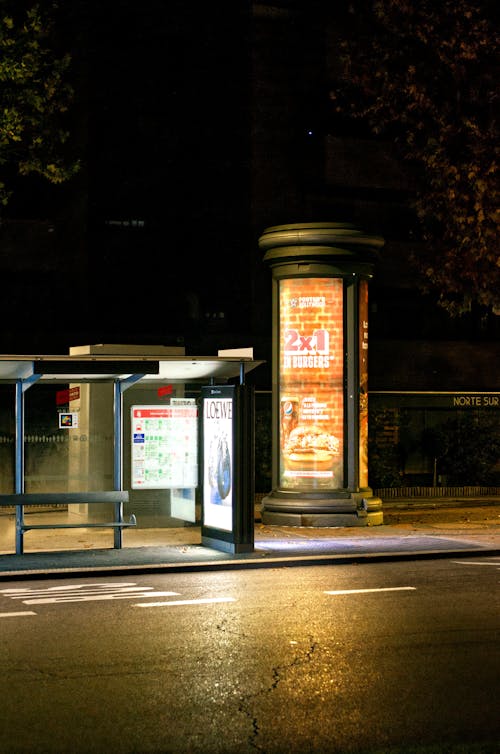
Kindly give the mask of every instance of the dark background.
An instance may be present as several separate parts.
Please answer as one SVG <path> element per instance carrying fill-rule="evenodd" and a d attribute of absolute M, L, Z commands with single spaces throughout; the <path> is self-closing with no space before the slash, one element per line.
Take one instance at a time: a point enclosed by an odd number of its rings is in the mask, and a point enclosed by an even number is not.
<path fill-rule="evenodd" d="M 348 3 L 229 0 L 194 5 L 177 0 L 103 2 L 78 0 L 61 4 L 58 19 L 61 50 L 72 52 L 75 105 L 70 114 L 71 146 L 83 163 L 77 178 L 55 187 L 35 177 L 20 179 L 0 225 L 0 272 L 2 284 L 0 351 L 6 354 L 66 354 L 71 346 L 101 343 L 184 346 L 188 355 L 215 355 L 218 349 L 253 346 L 255 358 L 267 362 L 248 376 L 257 388 L 257 490 L 270 489 L 271 274 L 258 247 L 258 238 L 268 226 L 308 222 L 347 222 L 386 239 L 369 288 L 370 481 L 374 487 L 434 483 L 438 474 L 449 483 L 485 484 L 497 479 L 495 409 L 479 412 L 470 408 L 443 410 L 433 395 L 441 391 L 498 393 L 500 318 L 474 305 L 464 317 L 452 319 L 436 303 L 436 295 L 422 295 L 409 258 L 423 244 L 411 206 L 417 180 L 411 165 L 399 161 L 392 136 L 375 137 L 363 126 L 338 118 L 328 106 L 329 79 L 337 64 L 338 42 L 352 21 Z M 445 439 L 438 443 L 435 429 L 451 422 Z M 418 394 L 411 407 L 404 395 Z M 451 451 L 450 437 L 460 448 Z"/>
<path fill-rule="evenodd" d="M 411 205 L 416 183 L 411 167 L 399 161 L 391 138 L 374 138 L 363 128 L 333 117 L 327 106 L 328 82 L 348 19 L 348 2 L 325 7 L 323 3 L 283 0 L 259 3 L 243 0 L 191 5 L 178 1 L 145 0 L 142 4 L 126 0 L 114 4 L 76 0 L 59 8 L 60 48 L 72 52 L 76 101 L 71 116 L 72 145 L 82 158 L 82 172 L 68 183 L 55 187 L 34 177 L 20 179 L 0 228 L 1 267 L 4 314 L 0 348 L 4 353 L 67 353 L 69 346 L 93 343 L 184 344 L 187 354 L 215 354 L 219 348 L 254 346 L 255 358 L 271 360 L 271 277 L 258 246 L 259 235 L 270 225 L 310 221 L 351 222 L 386 241 L 370 287 L 370 388 L 497 389 L 499 317 L 475 307 L 463 318 L 450 319 L 431 296 L 421 294 L 408 257 L 421 243 Z M 269 371 L 263 370 L 259 379 L 268 384 Z"/>

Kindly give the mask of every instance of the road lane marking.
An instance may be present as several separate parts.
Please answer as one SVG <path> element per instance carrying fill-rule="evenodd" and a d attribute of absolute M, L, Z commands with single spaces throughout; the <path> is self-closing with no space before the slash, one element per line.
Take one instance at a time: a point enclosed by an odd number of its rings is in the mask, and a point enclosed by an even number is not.
<path fill-rule="evenodd" d="M 0 589 L 0 594 L 4 594 L 7 596 L 17 596 L 21 597 L 26 594 L 33 595 L 38 594 L 59 593 L 71 591 L 90 591 L 95 589 L 101 591 L 108 589 L 114 590 L 123 590 L 130 587 L 137 588 L 137 585 L 133 582 L 127 582 L 119 584 L 111 582 L 110 583 L 102 582 L 103 583 L 86 584 L 74 584 L 58 586 L 46 587 L 42 589 L 34 589 L 26 587 L 13 589 Z M 153 587 L 142 587 L 145 589 L 153 589 Z"/>
<path fill-rule="evenodd" d="M 181 605 L 207 604 L 227 602 L 235 602 L 237 599 L 230 597 L 223 597 L 219 598 L 208 598 L 185 600 L 175 600 L 162 602 L 140 603 L 132 605 L 138 607 L 153 607 Z"/>
<path fill-rule="evenodd" d="M 33 611 L 24 611 L 20 612 L 16 612 L 0 613 L 0 618 L 28 616 L 36 615 L 37 613 Z"/>
<path fill-rule="evenodd" d="M 110 600 L 129 599 L 134 599 L 143 598 L 151 596 L 157 597 L 176 596 L 180 593 L 174 592 L 156 591 L 145 593 L 142 589 L 136 593 L 116 594 L 73 595 L 31 599 L 24 599 L 23 603 L 28 605 L 51 604 L 58 604 L 74 602 L 106 601 Z"/>
<path fill-rule="evenodd" d="M 148 586 L 140 587 L 133 583 L 114 584 L 110 583 L 95 584 L 68 585 L 39 589 L 33 589 L 25 588 L 0 590 L 0 594 L 13 600 L 21 601 L 27 605 L 51 604 L 60 603 L 98 601 L 122 599 L 129 599 L 146 598 L 150 596 L 163 597 L 178 596 L 179 592 L 169 591 L 157 591 L 152 587 Z"/>
<path fill-rule="evenodd" d="M 500 567 L 500 562 L 483 562 L 469 561 L 465 562 L 461 561 L 451 561 L 455 564 L 466 565 L 491 566 L 493 566 Z"/>
<path fill-rule="evenodd" d="M 39 589 L 0 590 L 0 593 L 12 599 L 17 599 L 22 600 L 27 597 L 43 596 L 56 597 L 63 597 L 75 595 L 87 595 L 117 593 L 123 594 L 140 591 L 153 591 L 154 587 L 139 587 L 135 584 L 104 584 L 102 585 L 96 584 L 94 585 L 72 585 L 61 587 L 51 587 Z"/>
<path fill-rule="evenodd" d="M 373 593 L 393 591 L 410 591 L 416 590 L 416 587 L 408 586 L 402 587 L 380 588 L 350 589 L 352 590 L 343 590 L 325 591 L 325 594 L 334 595 L 363 594 L 361 593 Z"/>
<path fill-rule="evenodd" d="M 97 583 L 93 584 L 68 585 L 35 589 L 24 588 L 14 589 L 0 589 L 0 596 L 20 601 L 27 605 L 41 605 L 125 599 L 143 599 L 156 598 L 154 602 L 145 602 L 133 605 L 143 607 L 153 607 L 183 605 L 208 604 L 236 601 L 235 598 L 229 597 L 180 600 L 158 601 L 158 597 L 177 597 L 180 593 L 173 591 L 156 591 L 150 586 L 141 587 L 133 583 L 116 584 L 112 583 Z M 18 615 L 34 614 L 26 611 Z M 14 615 L 13 612 L 4 615 Z"/>

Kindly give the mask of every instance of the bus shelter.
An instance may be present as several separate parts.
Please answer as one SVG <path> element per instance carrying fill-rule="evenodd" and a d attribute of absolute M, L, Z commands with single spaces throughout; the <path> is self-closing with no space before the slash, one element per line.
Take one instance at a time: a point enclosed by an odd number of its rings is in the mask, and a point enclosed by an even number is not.
<path fill-rule="evenodd" d="M 245 386 L 246 374 L 264 362 L 254 360 L 252 348 L 219 353 L 216 357 L 186 356 L 181 348 L 100 345 L 71 348 L 69 355 L 0 355 L 0 506 L 14 505 L 16 510 L 16 553 L 22 553 L 24 532 L 32 527 L 24 519 L 25 506 L 50 504 L 68 509 L 64 521 L 56 526 L 112 526 L 115 548 L 121 548 L 123 529 L 131 525 L 167 527 L 183 521 L 194 522 L 201 519 L 199 480 L 204 481 L 197 463 L 208 463 L 208 453 L 199 453 L 199 412 L 204 388 L 219 385 Z"/>

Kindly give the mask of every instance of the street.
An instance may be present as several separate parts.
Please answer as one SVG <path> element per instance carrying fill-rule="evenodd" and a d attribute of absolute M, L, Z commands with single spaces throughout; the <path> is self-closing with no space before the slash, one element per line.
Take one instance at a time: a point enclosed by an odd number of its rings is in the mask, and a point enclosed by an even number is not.
<path fill-rule="evenodd" d="M 9 581 L 0 583 L 0 660 L 1 664 L 0 753 L 43 752 L 142 754 L 148 752 L 300 754 L 348 754 L 352 752 L 492 754 L 500 750 L 499 690 L 500 664 L 499 558 L 479 556 L 474 558 L 194 573 L 171 573 Z"/>

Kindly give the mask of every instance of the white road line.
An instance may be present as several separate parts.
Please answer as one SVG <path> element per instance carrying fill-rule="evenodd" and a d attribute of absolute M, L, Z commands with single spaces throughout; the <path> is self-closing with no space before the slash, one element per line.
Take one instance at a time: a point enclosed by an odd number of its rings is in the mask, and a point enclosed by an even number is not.
<path fill-rule="evenodd" d="M 27 605 L 40 605 L 112 600 L 125 599 L 143 599 L 180 596 L 178 592 L 170 591 L 157 591 L 151 586 L 141 587 L 133 583 L 98 583 L 92 584 L 68 585 L 38 589 L 21 588 L 17 589 L 0 589 L 0 595 L 13 600 L 18 600 Z M 209 604 L 225 602 L 234 602 L 236 598 L 228 597 L 215 598 L 146 602 L 133 605 L 143 607 L 152 607 L 182 605 Z M 26 611 L 22 613 L 10 613 L 0 614 L 5 616 L 34 614 Z"/>
<path fill-rule="evenodd" d="M 139 588 L 134 582 L 120 583 L 104 583 L 86 584 L 73 584 L 60 586 L 48 587 L 41 589 L 22 588 L 12 589 L 0 589 L 0 594 L 13 597 L 17 596 L 21 597 L 25 595 L 64 593 L 70 591 L 90 591 L 94 589 L 101 591 L 108 589 L 115 590 L 123 590 L 126 588 Z M 153 587 L 140 587 L 144 589 L 153 589 Z"/>
<path fill-rule="evenodd" d="M 325 591 L 325 594 L 334 595 L 361 594 L 364 593 L 372 593 L 394 591 L 401 591 L 416 590 L 416 587 L 406 586 L 404 587 L 380 588 L 354 589 L 352 590 L 345 590 Z"/>
<path fill-rule="evenodd" d="M 27 605 L 110 600 L 146 598 L 151 596 L 160 597 L 178 596 L 179 593 L 172 591 L 156 591 L 152 586 L 139 586 L 133 582 L 120 584 L 103 582 L 95 584 L 78 584 L 49 587 L 41 589 L 33 589 L 25 588 L 0 590 L 0 594 L 7 598 L 20 601 Z"/>
<path fill-rule="evenodd" d="M 63 590 L 58 590 L 53 588 L 26 590 L 21 590 L 17 592 L 4 593 L 4 596 L 23 601 L 28 597 L 33 598 L 39 596 L 50 597 L 56 599 L 60 598 L 63 599 L 74 596 L 89 595 L 128 594 L 133 593 L 154 591 L 154 587 L 141 587 L 134 585 L 119 586 L 115 585 L 114 587 L 106 585 L 104 588 L 71 587 L 67 587 Z"/>
<path fill-rule="evenodd" d="M 235 602 L 236 598 L 226 597 L 222 597 L 220 598 L 207 598 L 203 599 L 181 600 L 175 600 L 163 602 L 139 603 L 134 604 L 133 606 L 142 607 L 153 607 L 181 605 L 207 604 L 227 602 Z"/>
<path fill-rule="evenodd" d="M 35 605 L 44 604 L 57 604 L 74 602 L 99 601 L 103 601 L 123 599 L 130 599 L 145 598 L 151 596 L 157 597 L 172 596 L 178 596 L 177 592 L 154 591 L 150 593 L 140 590 L 135 593 L 99 594 L 84 595 L 86 594 L 67 595 L 30 599 L 23 599 L 23 603 Z"/>
<path fill-rule="evenodd" d="M 22 612 L 18 612 L 0 613 L 0 618 L 28 616 L 36 615 L 38 613 L 31 611 L 24 611 Z"/>
<path fill-rule="evenodd" d="M 500 567 L 500 561 L 498 562 L 485 562 L 465 561 L 467 562 L 461 561 L 450 561 L 456 564 L 467 565 L 491 566 L 493 566 Z"/>

